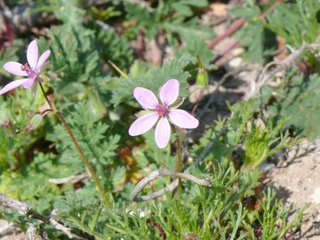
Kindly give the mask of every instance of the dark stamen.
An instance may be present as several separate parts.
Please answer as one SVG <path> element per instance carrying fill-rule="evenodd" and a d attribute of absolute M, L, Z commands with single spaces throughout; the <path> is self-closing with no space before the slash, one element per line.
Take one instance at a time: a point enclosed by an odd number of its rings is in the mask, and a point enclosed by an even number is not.
<path fill-rule="evenodd" d="M 159 115 L 159 116 L 163 117 L 167 116 L 169 112 L 169 108 L 167 106 L 163 105 L 157 105 L 155 111 L 156 109 L 156 111 Z"/>

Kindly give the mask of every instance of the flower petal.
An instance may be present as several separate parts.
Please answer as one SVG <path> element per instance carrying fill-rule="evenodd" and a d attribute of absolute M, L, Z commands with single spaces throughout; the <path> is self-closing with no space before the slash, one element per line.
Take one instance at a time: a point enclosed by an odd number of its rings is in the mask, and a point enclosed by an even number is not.
<path fill-rule="evenodd" d="M 38 41 L 34 40 L 29 44 L 27 51 L 27 60 L 29 64 L 30 68 L 31 67 L 34 71 L 37 65 L 38 57 L 38 47 L 37 42 Z"/>
<path fill-rule="evenodd" d="M 164 104 L 168 106 L 175 102 L 177 100 L 179 93 L 179 81 L 175 79 L 170 79 L 161 87 L 159 95 L 162 102 Z"/>
<path fill-rule="evenodd" d="M 165 148 L 167 145 L 169 141 L 171 132 L 171 128 L 169 122 L 166 117 L 161 117 L 156 127 L 155 132 L 155 139 L 157 146 L 161 149 Z"/>
<path fill-rule="evenodd" d="M 156 97 L 153 92 L 152 92 L 148 89 L 140 87 L 136 87 L 134 90 L 134 96 L 143 108 L 148 109 L 156 109 L 154 108 L 158 105 L 158 101 Z"/>
<path fill-rule="evenodd" d="M 49 56 L 50 56 L 51 52 L 52 51 L 48 50 L 43 53 L 42 54 L 39 59 L 37 65 L 36 69 L 39 71 L 40 71 L 43 65 L 46 61 Z"/>
<path fill-rule="evenodd" d="M 13 81 L 5 86 L 5 87 L 0 90 L 0 95 L 1 95 L 9 91 L 18 87 L 23 84 L 30 79 L 28 78 L 24 79 L 22 79 Z"/>
<path fill-rule="evenodd" d="M 157 113 L 150 113 L 140 117 L 133 122 L 129 129 L 129 134 L 132 136 L 136 136 L 144 133 L 151 129 L 154 125 L 158 119 L 159 117 Z"/>
<path fill-rule="evenodd" d="M 35 76 L 34 78 L 29 78 L 29 80 L 24 83 L 23 82 L 23 86 L 25 89 L 29 89 L 33 84 L 35 80 Z"/>
<path fill-rule="evenodd" d="M 4 64 L 3 68 L 10 73 L 15 75 L 22 76 L 27 76 L 27 73 L 21 69 L 23 66 L 23 65 L 17 62 L 12 62 L 12 61 L 10 62 L 6 62 L 8 63 Z"/>
<path fill-rule="evenodd" d="M 199 123 L 199 121 L 186 111 L 178 109 L 171 109 L 169 113 L 169 117 L 172 122 L 172 123 L 181 128 L 192 129 L 198 127 Z"/>

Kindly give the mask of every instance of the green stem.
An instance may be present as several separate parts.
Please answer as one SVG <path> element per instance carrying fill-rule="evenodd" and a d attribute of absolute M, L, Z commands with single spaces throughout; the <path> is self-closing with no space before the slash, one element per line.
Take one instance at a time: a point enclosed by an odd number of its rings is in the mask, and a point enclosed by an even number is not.
<path fill-rule="evenodd" d="M 178 132 L 175 126 L 173 126 L 173 131 L 175 135 L 176 139 L 177 152 L 177 156 L 175 168 L 175 172 L 179 173 L 182 172 L 182 158 L 181 160 L 182 153 L 182 149 L 181 142 L 179 137 Z M 182 190 L 181 180 L 179 177 L 178 182 L 178 194 L 179 198 L 181 196 Z"/>
<path fill-rule="evenodd" d="M 82 149 L 79 143 L 73 133 L 69 125 L 65 119 L 61 112 L 57 111 L 49 100 L 47 96 L 41 83 L 39 83 L 43 94 L 46 100 L 52 111 L 56 113 L 63 126 L 70 137 L 75 146 L 75 147 L 82 159 L 90 176 L 91 176 L 95 183 L 99 191 L 102 195 L 106 206 L 110 208 L 111 204 L 108 198 L 106 193 L 103 188 L 88 159 Z"/>

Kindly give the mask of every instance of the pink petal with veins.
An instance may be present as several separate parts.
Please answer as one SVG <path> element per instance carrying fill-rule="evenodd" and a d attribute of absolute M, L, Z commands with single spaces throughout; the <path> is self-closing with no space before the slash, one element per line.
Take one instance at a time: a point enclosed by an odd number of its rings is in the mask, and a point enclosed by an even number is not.
<path fill-rule="evenodd" d="M 51 52 L 52 51 L 48 50 L 43 53 L 42 54 L 39 59 L 37 65 L 36 69 L 39 71 L 40 71 L 43 65 L 46 61 L 49 56 L 50 56 Z"/>
<path fill-rule="evenodd" d="M 154 108 L 158 105 L 158 101 L 155 95 L 148 89 L 140 87 L 136 87 L 134 90 L 134 96 L 136 99 L 140 104 L 140 105 L 146 109 L 156 109 Z"/>
<path fill-rule="evenodd" d="M 157 113 L 150 113 L 140 117 L 133 122 L 129 129 L 129 134 L 132 136 L 136 136 L 144 133 L 151 129 L 154 125 L 158 119 L 159 117 Z"/>
<path fill-rule="evenodd" d="M 199 121 L 186 111 L 178 109 L 172 109 L 171 111 L 170 109 L 169 116 L 170 120 L 177 126 L 181 128 L 192 129 L 198 127 L 199 123 Z"/>
<path fill-rule="evenodd" d="M 155 132 L 155 139 L 157 146 L 161 149 L 162 149 L 166 147 L 169 141 L 171 132 L 171 128 L 168 120 L 164 117 L 161 117 L 156 127 Z"/>
<path fill-rule="evenodd" d="M 12 62 L 6 62 L 8 63 L 4 64 L 3 68 L 10 73 L 15 75 L 22 76 L 27 76 L 27 73 L 21 69 L 23 66 L 23 65 L 17 62 L 10 61 Z"/>
<path fill-rule="evenodd" d="M 29 80 L 24 83 L 23 82 L 23 86 L 25 89 L 29 89 L 33 84 L 35 80 L 35 76 L 34 78 L 29 78 Z"/>
<path fill-rule="evenodd" d="M 179 93 L 179 81 L 175 79 L 170 79 L 161 87 L 159 95 L 162 102 L 164 104 L 168 106 L 172 104 L 177 100 Z"/>
<path fill-rule="evenodd" d="M 36 66 L 37 66 L 38 58 L 38 47 L 37 42 L 38 41 L 34 40 L 29 44 L 27 51 L 27 60 L 31 69 L 35 70 Z"/>
<path fill-rule="evenodd" d="M 22 79 L 13 81 L 5 86 L 5 87 L 0 90 L 0 95 L 1 95 L 9 91 L 18 87 L 23 84 L 30 79 L 28 78 L 24 79 Z"/>

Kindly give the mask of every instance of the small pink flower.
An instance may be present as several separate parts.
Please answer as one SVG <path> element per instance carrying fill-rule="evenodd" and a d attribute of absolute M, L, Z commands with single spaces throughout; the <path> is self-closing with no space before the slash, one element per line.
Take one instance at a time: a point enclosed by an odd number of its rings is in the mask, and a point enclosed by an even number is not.
<path fill-rule="evenodd" d="M 27 61 L 29 62 L 23 65 L 17 62 L 8 62 L 2 67 L 7 71 L 12 74 L 19 76 L 26 76 L 27 78 L 16 80 L 8 84 L 0 90 L 0 95 L 5 93 L 22 85 L 24 88 L 29 89 L 33 85 L 35 81 L 40 81 L 39 75 L 42 67 L 47 59 L 50 55 L 50 50 L 45 51 L 38 59 L 38 48 L 37 41 L 33 40 L 29 45 L 27 51 Z"/>
<path fill-rule="evenodd" d="M 170 79 L 160 88 L 159 97 L 159 101 L 157 98 L 151 91 L 145 88 L 140 87 L 134 88 L 134 96 L 143 108 L 152 111 L 140 117 L 133 122 L 129 129 L 129 134 L 132 136 L 136 136 L 144 133 L 149 130 L 157 123 L 155 130 L 155 140 L 158 147 L 162 149 L 166 147 L 169 141 L 171 132 L 171 128 L 170 123 L 171 123 L 181 128 L 192 129 L 198 127 L 199 121 L 191 115 L 184 110 L 176 109 L 172 106 L 176 101 L 178 97 L 179 93 L 179 81 L 175 79 Z"/>

